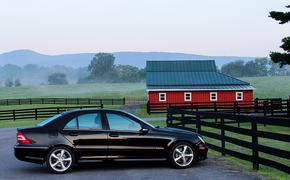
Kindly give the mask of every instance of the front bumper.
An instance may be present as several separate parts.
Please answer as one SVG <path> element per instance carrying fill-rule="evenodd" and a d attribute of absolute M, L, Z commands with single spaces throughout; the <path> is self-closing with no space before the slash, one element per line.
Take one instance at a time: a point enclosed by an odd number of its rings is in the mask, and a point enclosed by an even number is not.
<path fill-rule="evenodd" d="M 22 161 L 30 162 L 34 163 L 41 164 L 45 162 L 45 158 L 48 148 L 48 147 L 41 146 L 23 145 L 16 144 L 14 147 L 14 154 L 16 158 Z"/>
<path fill-rule="evenodd" d="M 204 144 L 199 144 L 196 149 L 197 155 L 197 160 L 199 161 L 207 159 L 208 146 L 207 146 Z"/>

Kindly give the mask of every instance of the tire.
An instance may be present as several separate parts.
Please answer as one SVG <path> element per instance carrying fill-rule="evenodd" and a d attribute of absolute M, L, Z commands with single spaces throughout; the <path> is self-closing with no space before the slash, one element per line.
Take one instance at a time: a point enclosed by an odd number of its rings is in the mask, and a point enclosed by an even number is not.
<path fill-rule="evenodd" d="M 65 147 L 61 146 L 62 147 L 56 147 L 51 150 L 48 154 L 46 158 L 46 164 L 49 171 L 55 174 L 63 174 L 67 173 L 72 169 L 74 165 L 75 159 L 73 152 L 69 149 Z"/>
<path fill-rule="evenodd" d="M 193 147 L 191 144 L 184 142 L 180 142 L 175 144 L 170 148 L 168 156 L 168 159 L 170 163 L 174 168 L 180 169 L 191 168 L 195 161 L 195 152 Z"/>

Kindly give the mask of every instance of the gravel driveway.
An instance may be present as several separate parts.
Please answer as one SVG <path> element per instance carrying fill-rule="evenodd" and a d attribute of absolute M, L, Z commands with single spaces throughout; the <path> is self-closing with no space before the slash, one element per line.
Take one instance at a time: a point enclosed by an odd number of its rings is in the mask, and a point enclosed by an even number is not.
<path fill-rule="evenodd" d="M 0 129 L 0 179 L 38 179 L 45 180 L 60 179 L 64 180 L 67 179 L 71 180 L 76 179 L 84 179 L 82 180 L 91 179 L 127 179 L 125 180 L 134 179 L 164 179 L 168 180 L 173 179 L 193 179 L 197 180 L 200 179 L 204 180 L 235 179 L 248 179 L 246 180 L 263 179 L 260 177 L 253 173 L 246 173 L 226 162 L 226 161 L 210 157 L 206 160 L 198 163 L 189 169 L 181 169 L 183 170 L 171 169 L 166 162 L 111 162 L 92 164 L 84 164 L 77 167 L 69 174 L 61 175 L 55 175 L 51 174 L 46 170 L 45 165 L 39 165 L 18 161 L 13 154 L 13 147 L 15 143 L 15 135 L 16 129 L 12 128 L 10 129 Z"/>

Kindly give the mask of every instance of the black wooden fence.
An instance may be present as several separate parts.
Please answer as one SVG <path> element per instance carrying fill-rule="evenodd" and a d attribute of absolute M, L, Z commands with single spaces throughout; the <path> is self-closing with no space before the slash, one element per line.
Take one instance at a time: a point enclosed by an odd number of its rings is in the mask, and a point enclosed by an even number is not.
<path fill-rule="evenodd" d="M 205 109 L 210 110 L 216 112 L 229 112 L 237 114 L 244 113 L 248 113 L 246 114 L 253 113 L 261 113 L 265 116 L 285 116 L 290 117 L 290 99 L 286 99 L 284 100 L 280 98 L 273 98 L 269 99 L 256 99 L 253 101 L 239 101 L 217 102 L 193 102 L 171 103 L 153 103 L 147 102 L 147 114 L 158 113 L 167 113 L 168 108 L 173 107 L 179 107 L 185 109 L 194 109 L 197 107 L 200 109 Z"/>
<path fill-rule="evenodd" d="M 3 110 L 0 111 L 0 121 L 3 120 L 16 120 L 33 119 L 37 120 L 38 119 L 51 117 L 57 114 L 61 113 L 65 111 L 76 109 L 93 108 L 103 108 L 103 104 L 99 104 L 101 105 L 82 106 L 78 106 L 58 107 L 49 107 L 37 108 L 23 109 Z"/>
<path fill-rule="evenodd" d="M 265 117 L 248 115 L 243 115 L 220 112 L 212 112 L 189 110 L 185 110 L 178 108 L 169 108 L 167 116 L 167 126 L 180 128 L 194 131 L 195 130 L 202 135 L 216 140 L 219 144 L 207 143 L 210 149 L 220 152 L 224 155 L 227 154 L 246 161 L 252 162 L 253 166 L 253 169 L 258 170 L 260 164 L 274 168 L 290 174 L 290 165 L 289 161 L 290 155 L 290 151 L 279 149 L 271 146 L 259 144 L 259 138 L 265 138 L 269 140 L 275 140 L 286 144 L 284 147 L 289 147 L 290 138 L 290 134 L 275 132 L 268 132 L 258 129 L 259 124 L 290 128 L 290 118 Z M 226 143 L 230 143 L 250 150 L 251 151 L 250 155 L 226 146 Z M 238 121 L 244 123 L 248 123 L 250 128 L 242 128 L 227 124 L 228 123 Z M 248 141 L 242 139 L 228 136 L 233 133 L 249 137 L 252 140 Z M 264 156 L 259 156 L 259 153 L 262 153 L 280 158 L 286 159 L 286 161 L 279 161 L 271 158 L 267 158 Z M 205 128 L 214 128 L 218 133 L 208 130 Z"/>
<path fill-rule="evenodd" d="M 97 105 L 101 104 L 108 105 L 124 105 L 126 100 L 125 98 L 115 99 L 108 99 L 88 98 L 28 98 L 26 99 L 0 99 L 0 106 L 16 105 L 20 105 L 39 104 L 54 104 L 73 105 Z"/>

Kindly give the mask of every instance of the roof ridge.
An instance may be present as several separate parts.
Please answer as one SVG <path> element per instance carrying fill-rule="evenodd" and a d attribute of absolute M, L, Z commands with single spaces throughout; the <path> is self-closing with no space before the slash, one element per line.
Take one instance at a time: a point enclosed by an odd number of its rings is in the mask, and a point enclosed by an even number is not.
<path fill-rule="evenodd" d="M 187 59 L 189 60 L 183 59 L 178 60 L 174 59 L 176 60 L 146 60 L 146 62 L 185 62 L 183 61 L 188 62 L 201 61 L 201 62 L 204 61 L 214 61 L 216 60 L 207 59 L 209 60 L 196 59 L 198 60 L 191 59 Z"/>
<path fill-rule="evenodd" d="M 228 75 L 217 71 L 218 72 L 215 72 L 228 77 L 242 82 L 248 84 L 249 85 L 251 84 L 247 82 L 234 77 Z"/>

